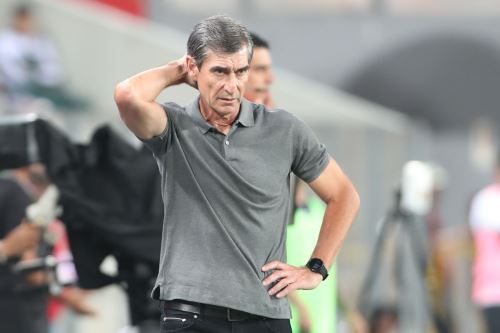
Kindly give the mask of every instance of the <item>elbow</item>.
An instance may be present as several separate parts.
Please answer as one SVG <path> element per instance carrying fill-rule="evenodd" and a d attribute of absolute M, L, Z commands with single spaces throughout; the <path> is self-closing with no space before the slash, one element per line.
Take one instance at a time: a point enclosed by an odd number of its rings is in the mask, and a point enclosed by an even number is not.
<path fill-rule="evenodd" d="M 131 108 L 134 104 L 134 97 L 133 90 L 129 83 L 126 79 L 125 81 L 121 82 L 115 87 L 114 98 L 116 104 L 122 117 L 125 116 L 126 111 Z"/>
<path fill-rule="evenodd" d="M 345 187 L 344 190 L 343 195 L 345 204 L 350 207 L 354 214 L 355 214 L 356 216 L 359 211 L 361 205 L 361 201 L 359 193 L 351 182 L 348 182 Z"/>
<path fill-rule="evenodd" d="M 346 179 L 346 180 L 341 187 L 337 193 L 336 191 L 336 195 L 331 194 L 333 195 L 328 199 L 324 201 L 329 205 L 336 206 L 340 205 L 350 211 L 355 215 L 358 213 L 361 205 L 361 201 L 360 196 L 358 192 L 354 186 L 350 181 Z"/>
<path fill-rule="evenodd" d="M 361 206 L 361 199 L 359 194 L 355 187 L 352 184 L 351 187 L 351 194 L 353 206 L 357 215 Z"/>

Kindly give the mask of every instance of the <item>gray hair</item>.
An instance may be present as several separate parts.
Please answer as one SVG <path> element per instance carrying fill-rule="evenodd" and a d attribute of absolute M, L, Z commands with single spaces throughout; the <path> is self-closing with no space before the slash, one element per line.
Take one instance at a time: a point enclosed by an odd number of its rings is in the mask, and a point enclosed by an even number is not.
<path fill-rule="evenodd" d="M 253 52 L 253 44 L 247 29 L 240 23 L 227 16 L 217 15 L 205 19 L 196 24 L 188 39 L 187 46 L 187 54 L 193 57 L 198 67 L 200 68 L 207 56 L 209 50 L 218 53 L 229 54 L 238 52 L 246 45 L 248 54 L 248 60 L 250 64 Z"/>

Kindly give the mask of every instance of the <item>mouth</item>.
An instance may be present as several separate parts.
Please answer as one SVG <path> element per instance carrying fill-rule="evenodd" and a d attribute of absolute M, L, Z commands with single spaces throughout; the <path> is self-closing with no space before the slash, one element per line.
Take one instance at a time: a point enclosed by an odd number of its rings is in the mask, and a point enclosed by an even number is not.
<path fill-rule="evenodd" d="M 236 98 L 223 98 L 219 97 L 221 98 L 217 98 L 222 101 L 223 104 L 232 104 L 236 101 L 238 101 L 238 99 Z"/>

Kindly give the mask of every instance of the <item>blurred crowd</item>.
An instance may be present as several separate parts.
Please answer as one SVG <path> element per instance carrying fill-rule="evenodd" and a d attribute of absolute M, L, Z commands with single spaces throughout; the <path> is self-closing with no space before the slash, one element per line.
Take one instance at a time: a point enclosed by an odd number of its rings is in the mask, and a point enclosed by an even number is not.
<path fill-rule="evenodd" d="M 31 8 L 27 5 L 20 5 L 12 10 L 10 25 L 0 34 L 0 91 L 5 102 L 3 108 L 13 112 L 39 111 L 44 108 L 52 108 L 66 110 L 83 110 L 88 107 L 88 102 L 84 99 L 73 94 L 67 89 L 67 82 L 59 52 L 53 40 L 48 36 L 39 30 L 38 24 Z"/>

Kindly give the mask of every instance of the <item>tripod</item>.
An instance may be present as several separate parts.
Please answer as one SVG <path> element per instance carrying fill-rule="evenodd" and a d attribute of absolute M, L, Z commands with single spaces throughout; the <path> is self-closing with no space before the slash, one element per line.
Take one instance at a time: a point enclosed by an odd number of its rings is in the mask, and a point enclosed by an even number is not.
<path fill-rule="evenodd" d="M 361 311 L 371 323 L 372 331 L 377 332 L 377 320 L 390 320 L 391 329 L 397 329 L 397 332 L 415 332 L 436 331 L 432 322 L 433 314 L 432 307 L 428 296 L 426 280 L 427 258 L 427 247 L 425 234 L 420 227 L 424 223 L 419 221 L 419 217 L 401 208 L 401 191 L 397 190 L 395 197 L 394 205 L 389 212 L 380 222 L 367 274 L 364 280 L 358 304 Z M 391 233 L 395 234 L 394 242 L 393 273 L 395 292 L 394 299 L 388 303 L 374 301 L 374 294 L 381 291 L 376 289 L 378 278 L 384 273 L 382 269 L 384 258 L 384 251 L 390 240 Z M 390 285 L 390 281 L 384 280 L 386 288 Z"/>

